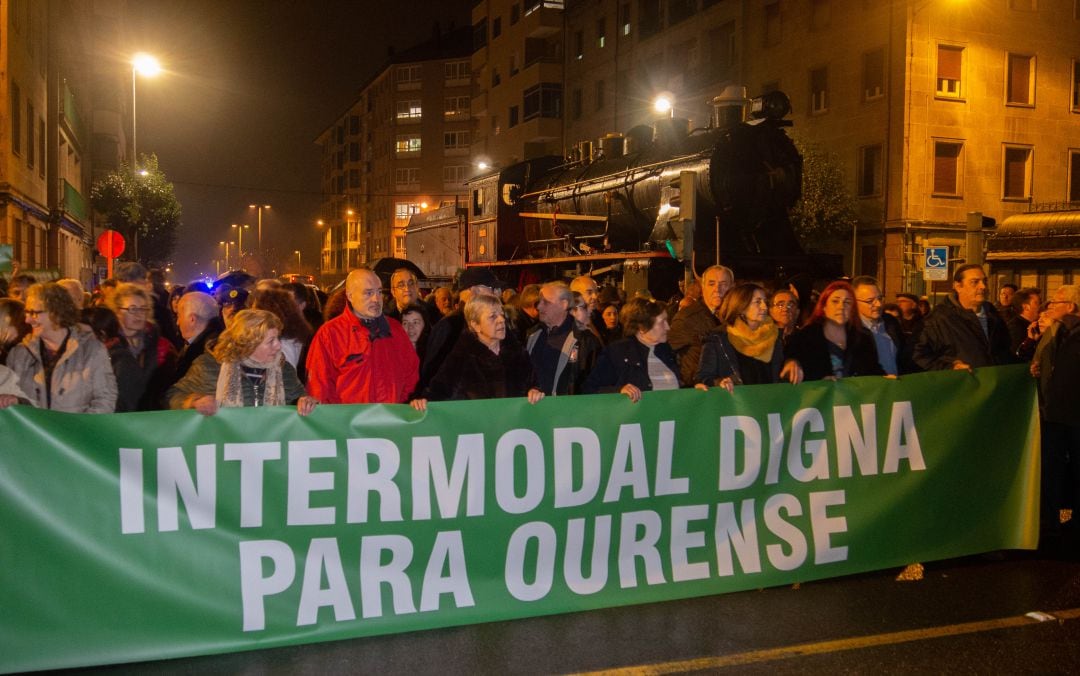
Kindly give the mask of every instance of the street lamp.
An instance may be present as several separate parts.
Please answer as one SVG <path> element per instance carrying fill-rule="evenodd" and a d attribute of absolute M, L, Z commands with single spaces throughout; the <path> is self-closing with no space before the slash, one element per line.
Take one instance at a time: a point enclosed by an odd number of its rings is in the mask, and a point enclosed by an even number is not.
<path fill-rule="evenodd" d="M 670 117 L 674 117 L 674 97 L 670 94 L 665 92 L 660 94 L 654 99 L 653 104 L 654 111 L 661 115 L 666 115 Z"/>
<path fill-rule="evenodd" d="M 219 241 L 219 244 L 223 247 L 225 259 L 225 266 L 227 271 L 229 269 L 230 253 L 230 246 L 234 243 L 230 241 Z"/>
<path fill-rule="evenodd" d="M 233 223 L 231 227 L 238 230 L 238 260 L 240 261 L 239 265 L 242 265 L 243 252 L 242 239 L 244 229 L 248 229 L 249 225 L 246 224 L 240 225 Z"/>
<path fill-rule="evenodd" d="M 251 209 L 257 209 L 258 215 L 258 251 L 262 253 L 261 234 L 261 229 L 262 213 L 264 209 L 270 209 L 272 205 L 260 205 L 252 204 L 248 206 Z"/>
<path fill-rule="evenodd" d="M 136 75 L 153 78 L 157 76 L 161 70 L 160 64 L 156 58 L 146 53 L 136 53 L 132 60 L 132 163 L 133 167 L 138 163 L 137 150 L 136 98 Z"/>
<path fill-rule="evenodd" d="M 302 263 L 301 254 L 300 250 L 293 250 L 297 257 L 297 266 L 298 264 L 297 272 L 300 273 L 302 272 Z"/>

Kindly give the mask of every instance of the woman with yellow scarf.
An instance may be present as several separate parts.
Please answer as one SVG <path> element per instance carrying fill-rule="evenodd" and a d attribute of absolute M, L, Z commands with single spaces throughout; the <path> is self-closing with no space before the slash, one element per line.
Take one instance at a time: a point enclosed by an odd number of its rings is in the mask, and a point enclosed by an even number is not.
<path fill-rule="evenodd" d="M 696 386 L 700 389 L 717 386 L 732 392 L 735 385 L 752 384 L 772 384 L 783 380 L 796 384 L 802 381 L 803 373 L 799 363 L 792 359 L 785 360 L 782 341 L 778 329 L 769 316 L 768 293 L 758 284 L 744 283 L 733 288 L 725 296 L 717 311 L 721 325 L 705 337 Z"/>

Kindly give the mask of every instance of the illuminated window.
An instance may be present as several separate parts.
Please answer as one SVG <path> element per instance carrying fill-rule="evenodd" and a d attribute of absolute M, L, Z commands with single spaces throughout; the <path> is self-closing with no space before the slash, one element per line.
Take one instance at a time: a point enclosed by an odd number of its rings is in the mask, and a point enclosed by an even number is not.
<path fill-rule="evenodd" d="M 411 122 L 419 122 L 422 116 L 421 100 L 406 100 L 396 102 L 396 117 L 398 121 Z"/>
<path fill-rule="evenodd" d="M 961 79 L 963 56 L 963 48 L 943 45 L 939 45 L 937 52 L 937 65 L 936 92 L 939 97 L 956 98 L 961 98 L 963 94 Z"/>
<path fill-rule="evenodd" d="M 596 39 L 598 48 L 604 48 L 606 43 L 606 19 L 602 17 L 596 20 Z"/>
<path fill-rule="evenodd" d="M 395 151 L 398 156 L 413 153 L 419 153 L 421 150 L 421 137 L 417 134 L 410 134 L 408 135 L 397 135 L 395 143 Z"/>
<path fill-rule="evenodd" d="M 1002 194 L 1003 200 L 1028 200 L 1030 196 L 1033 152 L 1031 147 L 1021 146 L 1005 146 L 1003 150 Z"/>
<path fill-rule="evenodd" d="M 933 194 L 945 196 L 959 196 L 962 192 L 961 180 L 962 176 L 962 142 L 952 141 L 936 141 L 934 147 Z"/>
<path fill-rule="evenodd" d="M 878 145 L 866 146 L 859 149 L 857 172 L 857 196 L 862 197 L 869 197 L 881 195 L 882 157 L 882 145 Z"/>
<path fill-rule="evenodd" d="M 1034 104 L 1034 90 L 1035 60 L 1033 56 L 1008 54 L 1007 62 L 1006 103 L 1010 105 L 1021 105 L 1028 106 Z"/>
<path fill-rule="evenodd" d="M 579 30 L 574 33 L 574 49 L 575 59 L 579 60 L 583 59 L 584 51 L 584 36 L 583 31 Z"/>
<path fill-rule="evenodd" d="M 811 113 L 821 113 L 827 111 L 828 99 L 828 72 L 827 68 L 823 67 L 812 70 L 810 76 Z"/>
<path fill-rule="evenodd" d="M 621 10 L 622 32 L 623 36 L 628 36 L 631 32 L 631 7 L 630 3 L 624 3 Z"/>
<path fill-rule="evenodd" d="M 394 206 L 395 208 L 394 216 L 396 225 L 402 226 L 406 225 L 411 215 L 420 213 L 421 209 L 420 203 L 416 202 L 396 202 Z"/>

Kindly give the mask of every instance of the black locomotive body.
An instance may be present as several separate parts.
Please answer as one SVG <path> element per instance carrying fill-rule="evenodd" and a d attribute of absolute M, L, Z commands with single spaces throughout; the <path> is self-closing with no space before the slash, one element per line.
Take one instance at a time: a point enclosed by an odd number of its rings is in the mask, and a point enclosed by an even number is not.
<path fill-rule="evenodd" d="M 580 144 L 573 158 L 546 157 L 529 160 L 471 180 L 467 264 L 503 267 L 503 277 L 512 284 L 584 274 L 624 276 L 630 289 L 647 286 L 659 297 L 673 293 L 687 261 L 697 273 L 717 262 L 733 267 L 739 279 L 771 280 L 821 267 L 821 262 L 804 255 L 794 235 L 788 213 L 801 194 L 802 159 L 786 131 L 787 97 L 776 92 L 758 106 L 766 112 L 748 123 L 737 116 L 723 124 L 719 111 L 713 126 L 690 131 L 685 120 L 664 119 L 654 127 L 636 127 L 624 136 L 608 135 L 596 145 Z"/>

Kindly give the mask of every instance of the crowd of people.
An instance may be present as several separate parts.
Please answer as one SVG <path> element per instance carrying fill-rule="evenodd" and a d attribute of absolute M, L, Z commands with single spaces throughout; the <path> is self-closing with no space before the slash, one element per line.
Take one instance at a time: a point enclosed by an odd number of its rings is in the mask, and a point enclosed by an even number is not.
<path fill-rule="evenodd" d="M 18 404 L 83 413 L 187 408 L 211 416 L 223 407 L 290 405 L 306 416 L 320 403 L 408 403 L 421 412 L 432 401 L 521 397 L 533 404 L 548 396 L 617 392 L 636 402 L 650 390 L 721 388 L 731 393 L 743 385 L 832 380 L 856 376 L 896 377 L 922 371 L 1027 363 L 1038 382 L 1043 431 L 1044 524 L 1057 524 L 1056 513 L 1080 498 L 1080 337 L 1080 286 L 1063 285 L 1044 303 L 1038 290 L 1003 286 L 997 304 L 989 302 L 987 274 L 978 264 L 961 265 L 954 271 L 951 293 L 931 311 L 924 299 L 902 292 L 888 303 L 876 279 L 864 276 L 831 281 L 819 292 L 804 278 L 771 288 L 736 280 L 731 269 L 712 265 L 677 297 L 663 303 L 644 290 L 630 297 L 587 276 L 508 289 L 490 268 L 470 267 L 461 273 L 455 290 L 440 286 L 421 298 L 421 281 L 409 267 L 395 270 L 386 282 L 371 269 L 352 270 L 339 290 L 325 298 L 308 286 L 264 280 L 212 290 L 200 285 L 168 291 L 161 278 L 136 263 L 125 263 L 91 295 L 75 280 L 39 283 L 22 274 L 13 278 L 0 302 L 0 408 Z"/>

